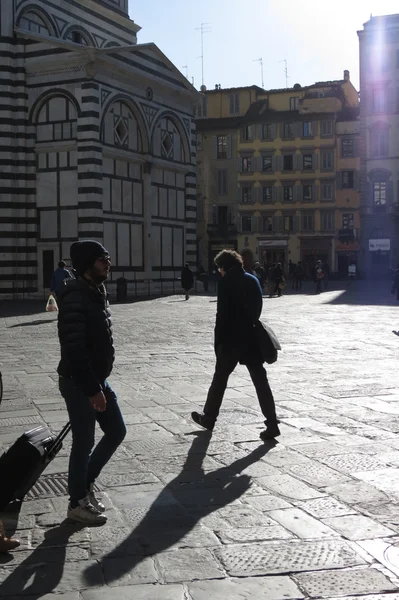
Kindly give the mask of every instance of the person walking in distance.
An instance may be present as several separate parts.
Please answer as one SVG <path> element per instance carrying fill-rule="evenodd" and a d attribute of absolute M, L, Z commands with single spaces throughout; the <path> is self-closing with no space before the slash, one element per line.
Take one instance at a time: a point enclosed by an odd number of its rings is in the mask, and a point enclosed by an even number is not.
<path fill-rule="evenodd" d="M 215 262 L 222 276 L 219 286 L 218 294 L 214 344 L 216 357 L 216 368 L 204 408 L 202 413 L 192 412 L 193 422 L 212 432 L 216 422 L 230 375 L 234 370 L 238 363 L 246 365 L 254 385 L 262 412 L 265 418 L 266 429 L 259 436 L 264 440 L 272 439 L 280 435 L 274 400 L 255 335 L 255 324 L 259 319 L 262 309 L 262 292 L 257 277 L 244 272 L 242 258 L 236 251 L 224 250 L 215 257 Z"/>
<path fill-rule="evenodd" d="M 301 291 L 302 289 L 302 284 L 304 277 L 305 272 L 303 266 L 302 261 L 298 261 L 298 263 L 296 266 L 294 275 L 295 287 L 295 291 Z"/>
<path fill-rule="evenodd" d="M 325 272 L 322 265 L 321 260 L 318 260 L 315 267 L 316 290 L 316 294 L 320 294 L 322 290 L 322 283 L 325 276 Z"/>
<path fill-rule="evenodd" d="M 189 293 L 192 288 L 193 288 L 194 284 L 194 276 L 192 272 L 188 263 L 186 263 L 181 273 L 181 281 L 182 287 L 185 291 L 185 300 L 189 300 Z"/>
<path fill-rule="evenodd" d="M 94 490 L 95 481 L 126 435 L 126 428 L 115 394 L 107 380 L 112 370 L 114 359 L 114 350 L 109 306 L 104 283 L 108 278 L 111 262 L 109 253 L 99 242 L 88 240 L 73 243 L 70 250 L 71 259 L 78 278 L 67 282 L 60 294 L 59 303 L 58 329 L 61 348 L 61 359 L 58 369 L 60 391 L 65 400 L 72 428 L 72 446 L 69 465 L 68 484 L 70 499 L 67 515 L 73 521 L 90 524 L 102 524 L 106 522 L 105 507 L 96 496 Z M 104 434 L 93 451 L 96 420 Z"/>
<path fill-rule="evenodd" d="M 257 278 L 259 282 L 262 292 L 263 292 L 265 280 L 265 271 L 263 267 L 262 268 L 259 262 L 255 262 L 254 269 L 254 274 Z"/>
<path fill-rule="evenodd" d="M 58 263 L 58 267 L 53 273 L 51 282 L 50 287 L 50 291 L 57 300 L 57 296 L 64 285 L 64 281 L 72 278 L 71 272 L 66 268 L 66 264 L 63 260 Z"/>
<path fill-rule="evenodd" d="M 280 285 L 283 282 L 284 278 L 284 273 L 280 261 L 276 266 L 274 270 L 274 277 L 275 287 L 274 294 L 277 294 L 278 297 L 280 297 L 282 291 Z"/>

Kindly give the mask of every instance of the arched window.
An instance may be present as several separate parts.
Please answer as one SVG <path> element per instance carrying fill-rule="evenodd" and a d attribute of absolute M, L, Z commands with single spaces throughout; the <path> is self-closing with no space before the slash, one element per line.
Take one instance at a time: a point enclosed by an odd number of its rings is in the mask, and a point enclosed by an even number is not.
<path fill-rule="evenodd" d="M 91 46 L 92 44 L 90 40 L 88 35 L 87 35 L 83 32 L 79 30 L 71 30 L 66 37 L 66 39 L 74 43 L 83 45 L 87 46 Z"/>
<path fill-rule="evenodd" d="M 142 137 L 138 123 L 132 111 L 126 103 L 122 101 L 118 101 L 111 106 L 106 115 L 104 121 L 102 134 L 103 140 L 106 144 L 118 147 L 123 149 L 142 152 Z"/>
<path fill-rule="evenodd" d="M 76 138 L 77 127 L 77 115 L 75 105 L 65 96 L 59 95 L 48 99 L 42 106 L 37 116 L 37 142 L 71 140 Z"/>
<path fill-rule="evenodd" d="M 20 28 L 31 32 L 43 35 L 53 35 L 49 27 L 42 16 L 34 11 L 26 11 L 23 15 L 18 24 Z"/>
<path fill-rule="evenodd" d="M 154 134 L 154 155 L 164 159 L 173 161 L 184 162 L 184 149 L 180 133 L 173 121 L 169 118 L 165 117 L 160 120 L 157 125 Z"/>

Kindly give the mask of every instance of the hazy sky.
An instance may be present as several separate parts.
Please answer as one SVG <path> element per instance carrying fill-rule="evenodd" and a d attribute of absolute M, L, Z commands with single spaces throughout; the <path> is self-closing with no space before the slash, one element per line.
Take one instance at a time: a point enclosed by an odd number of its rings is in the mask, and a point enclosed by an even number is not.
<path fill-rule="evenodd" d="M 358 88 L 358 41 L 357 32 L 372 14 L 377 15 L 399 13 L 398 0 L 305 0 L 301 2 L 297 0 L 130 0 L 130 17 L 143 28 L 138 37 L 140 43 L 154 41 L 176 66 L 185 74 L 187 64 L 190 81 L 194 77 L 196 87 L 201 86 L 201 46 L 199 28 L 202 22 L 210 24 L 211 32 L 204 36 L 205 49 L 204 54 L 205 84 L 209 89 L 220 83 L 224 88 L 256 84 L 261 85 L 261 64 L 252 61 L 263 57 L 265 89 L 285 87 L 284 63 L 279 61 L 288 60 L 288 86 L 298 83 L 305 85 L 318 81 L 343 78 L 343 69 L 349 69 L 353 83 Z"/>

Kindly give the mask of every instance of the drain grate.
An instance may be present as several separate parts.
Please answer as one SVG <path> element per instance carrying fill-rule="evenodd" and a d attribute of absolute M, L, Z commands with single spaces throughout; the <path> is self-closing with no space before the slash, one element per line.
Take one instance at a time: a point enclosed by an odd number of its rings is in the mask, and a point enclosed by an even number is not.
<path fill-rule="evenodd" d="M 38 416 L 24 416 L 20 417 L 0 418 L 0 427 L 7 427 L 12 426 L 36 424 L 37 425 L 43 424 L 43 420 Z"/>
<path fill-rule="evenodd" d="M 68 474 L 66 473 L 59 474 L 43 475 L 39 479 L 28 493 L 25 499 L 37 499 L 58 496 L 64 496 L 68 495 Z M 100 487 L 95 483 L 95 491 L 101 491 Z"/>

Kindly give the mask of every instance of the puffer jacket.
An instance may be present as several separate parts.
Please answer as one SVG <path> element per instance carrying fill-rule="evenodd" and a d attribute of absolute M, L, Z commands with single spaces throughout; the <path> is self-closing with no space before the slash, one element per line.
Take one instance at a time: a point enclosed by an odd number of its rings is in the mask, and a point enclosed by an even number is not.
<path fill-rule="evenodd" d="M 114 356 L 111 315 L 104 285 L 97 288 L 81 278 L 68 281 L 63 287 L 58 298 L 59 309 L 58 322 L 58 331 L 61 348 L 61 360 L 58 367 L 58 372 L 61 376 L 73 379 L 75 385 L 81 389 L 85 395 L 90 397 L 102 390 L 105 381 L 112 371 Z"/>

